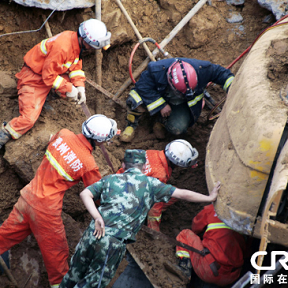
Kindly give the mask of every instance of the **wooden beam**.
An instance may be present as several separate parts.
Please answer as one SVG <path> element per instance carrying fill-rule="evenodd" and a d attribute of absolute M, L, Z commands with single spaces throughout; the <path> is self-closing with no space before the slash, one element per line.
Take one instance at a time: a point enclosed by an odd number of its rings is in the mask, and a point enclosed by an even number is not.
<path fill-rule="evenodd" d="M 154 282 L 153 281 L 149 275 L 149 273 L 147 273 L 149 270 L 141 261 L 139 257 L 138 257 L 136 252 L 134 248 L 133 248 L 131 244 L 130 244 L 126 246 L 126 248 L 129 252 L 133 258 L 145 275 L 150 282 L 153 287 L 156 288 L 161 288 L 157 285 L 152 283 Z"/>
<path fill-rule="evenodd" d="M 126 17 L 131 26 L 139 40 L 143 39 L 140 33 L 137 28 L 134 24 L 128 13 L 123 5 L 120 0 L 115 0 L 121 10 Z M 143 43 L 143 46 L 147 54 L 151 61 L 156 61 L 155 58 L 149 49 L 146 43 Z"/>
<path fill-rule="evenodd" d="M 159 45 L 162 48 L 164 48 L 177 34 L 190 20 L 200 9 L 207 1 L 208 0 L 200 0 L 190 11 L 176 26 L 166 37 Z M 134 71 L 133 76 L 135 80 L 145 69 L 149 63 L 149 58 L 146 58 L 138 68 Z M 114 96 L 114 100 L 118 98 L 128 87 L 132 82 L 131 78 L 128 78 L 116 93 Z M 157 48 L 156 48 L 152 53 L 155 57 L 159 51 Z"/>
<path fill-rule="evenodd" d="M 45 28 L 49 38 L 53 36 L 49 25 L 48 20 L 45 24 Z M 46 21 L 46 17 L 43 13 L 42 15 L 42 19 L 44 20 L 44 23 Z"/>
<path fill-rule="evenodd" d="M 113 99 L 114 95 L 90 79 L 86 78 L 86 82 L 88 83 L 96 89 L 108 97 L 123 108 L 126 109 L 127 107 L 126 108 L 126 104 L 125 102 L 118 99 Z"/>
<path fill-rule="evenodd" d="M 8 277 L 16 287 L 19 287 L 16 280 L 15 279 L 8 268 L 1 255 L 0 257 L 0 264 Z"/>
<path fill-rule="evenodd" d="M 102 49 L 97 49 L 99 50 L 95 50 L 96 68 L 96 76 L 95 74 L 96 83 L 102 86 Z M 101 21 L 101 0 L 95 0 L 95 13 L 96 19 Z"/>

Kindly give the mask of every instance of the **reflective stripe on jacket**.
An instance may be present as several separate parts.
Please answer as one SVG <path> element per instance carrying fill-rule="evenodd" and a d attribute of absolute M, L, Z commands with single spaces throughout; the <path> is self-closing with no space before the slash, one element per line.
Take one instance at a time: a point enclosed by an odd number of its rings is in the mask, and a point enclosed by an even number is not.
<path fill-rule="evenodd" d="M 101 179 L 101 175 L 92 154 L 92 146 L 83 134 L 76 135 L 72 132 L 66 129 L 62 129 L 51 139 L 48 146 L 42 161 L 36 172 L 35 176 L 30 183 L 23 188 L 20 192 L 23 198 L 34 208 L 45 213 L 54 215 L 61 214 L 63 199 L 65 191 L 76 184 L 81 180 L 83 181 L 85 187 L 86 187 Z"/>
<path fill-rule="evenodd" d="M 165 94 L 166 89 L 169 84 L 167 78 L 167 72 L 169 67 L 177 58 L 170 58 L 148 63 L 148 69 L 141 73 L 139 80 L 135 83 L 135 87 L 131 91 L 127 99 L 127 105 L 133 109 L 137 108 L 140 104 L 144 103 L 151 116 L 158 112 L 167 105 Z M 234 74 L 229 70 L 219 65 L 213 64 L 207 61 L 188 58 L 178 58 L 192 65 L 196 72 L 197 73 L 198 83 L 193 97 L 187 98 L 187 104 L 190 108 L 191 114 L 193 115 L 194 121 L 191 125 L 195 123 L 200 115 L 202 108 L 202 104 L 203 92 L 209 82 L 212 82 L 222 86 L 225 92 L 228 90 L 234 78 Z"/>
<path fill-rule="evenodd" d="M 80 48 L 79 46 L 77 32 L 69 31 L 65 31 L 55 36 L 47 39 L 46 39 L 41 42 L 28 51 L 24 57 L 24 61 L 27 66 L 31 68 L 34 73 L 42 75 L 42 79 L 46 85 L 57 90 L 62 93 L 68 92 L 67 87 L 69 87 L 71 92 L 72 87 L 70 82 L 68 86 L 67 85 L 67 80 L 60 76 L 61 74 L 68 73 L 71 81 L 74 86 L 85 86 L 84 82 L 86 80 L 84 72 L 82 69 L 82 60 L 79 60 Z"/>
<path fill-rule="evenodd" d="M 195 234 L 199 234 L 205 231 L 202 242 L 203 246 L 209 249 L 210 252 L 217 261 L 221 265 L 233 267 L 237 268 L 242 266 L 244 262 L 243 255 L 246 248 L 246 243 L 244 237 L 239 233 L 231 229 L 218 218 L 214 209 L 213 203 L 206 206 L 193 218 L 192 225 L 192 230 Z"/>
<path fill-rule="evenodd" d="M 218 222 L 220 223 L 214 223 L 208 224 L 207 228 L 205 232 L 206 232 L 213 229 L 232 229 L 224 223 L 222 222 Z"/>

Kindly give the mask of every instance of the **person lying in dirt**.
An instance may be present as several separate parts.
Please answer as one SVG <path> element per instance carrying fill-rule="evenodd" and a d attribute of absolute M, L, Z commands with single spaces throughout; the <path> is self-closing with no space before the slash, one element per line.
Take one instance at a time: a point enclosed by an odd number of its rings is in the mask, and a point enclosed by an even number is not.
<path fill-rule="evenodd" d="M 160 151 L 156 150 L 146 150 L 146 166 L 144 174 L 147 176 L 153 177 L 166 184 L 171 176 L 172 172 L 175 167 L 179 167 L 188 168 L 188 167 L 195 168 L 198 166 L 197 161 L 198 155 L 198 151 L 187 141 L 183 139 L 178 139 L 171 142 L 166 145 L 165 150 Z M 147 220 L 147 226 L 152 229 L 156 231 L 160 231 L 160 226 L 162 213 L 170 206 L 174 204 L 179 199 L 172 197 L 167 203 L 161 202 L 155 203 L 148 213 Z M 121 167 L 116 173 L 123 173 L 125 170 Z"/>
<path fill-rule="evenodd" d="M 236 281 L 240 276 L 241 270 L 244 263 L 244 258 L 248 249 L 246 249 L 247 245 L 245 236 L 233 230 L 218 218 L 213 205 L 211 204 L 206 206 L 193 218 L 191 230 L 187 229 L 182 230 L 178 235 L 176 239 L 181 242 L 200 250 L 206 249 L 207 253 L 204 257 L 196 252 L 190 251 L 180 246 L 176 246 L 176 257 L 179 258 L 179 265 L 185 274 L 191 278 L 191 283 L 195 281 L 197 276 L 204 282 L 215 284 L 222 287 L 229 285 Z M 191 277 L 191 271 L 196 275 Z"/>
<path fill-rule="evenodd" d="M 99 169 L 92 154 L 93 149 L 98 146 L 114 137 L 117 132 L 117 123 L 112 119 L 100 114 L 96 114 L 87 119 L 82 125 L 82 133 L 77 135 L 67 129 L 62 129 L 50 139 L 48 146 L 42 161 L 36 172 L 35 176 L 20 192 L 21 195 L 10 214 L 0 228 L 0 255 L 22 241 L 29 235 L 33 233 L 41 251 L 51 287 L 58 287 L 63 277 L 68 271 L 68 264 L 67 259 L 69 255 L 69 249 L 61 216 L 64 195 L 66 190 L 71 187 L 82 181 L 86 187 L 100 180 L 101 176 Z"/>
<path fill-rule="evenodd" d="M 221 185 L 218 181 L 209 196 L 188 190 L 176 188 L 171 185 L 162 183 L 158 179 L 145 176 L 146 151 L 134 149 L 125 151 L 123 167 L 126 171 L 122 174 L 117 174 L 105 176 L 98 182 L 93 184 L 82 191 L 80 195 L 85 206 L 93 218 L 77 246 L 74 254 L 71 259 L 70 268 L 68 272 L 64 277 L 60 285 L 61 288 L 92 287 L 96 287 L 98 282 L 99 287 L 106 287 L 114 276 L 119 265 L 122 260 L 126 250 L 126 244 L 135 242 L 137 234 L 144 222 L 148 212 L 155 202 L 167 202 L 173 197 L 191 202 L 212 202 L 216 200 Z M 100 199 L 100 207 L 97 209 L 94 201 Z"/>
<path fill-rule="evenodd" d="M 209 82 L 212 82 L 221 85 L 227 94 L 235 75 L 229 70 L 219 65 L 213 64 L 207 61 L 187 58 L 170 58 L 148 63 L 148 69 L 141 73 L 139 80 L 135 83 L 135 87 L 130 92 L 126 101 L 127 107 L 127 126 L 120 136 L 120 140 L 124 142 L 131 142 L 135 135 L 135 130 L 138 125 L 139 118 L 147 109 L 151 116 L 155 114 L 156 122 L 152 130 L 158 139 L 165 139 L 165 129 L 170 133 L 174 135 L 179 135 L 185 133 L 187 129 L 196 123 L 204 106 L 203 92 Z"/>
<path fill-rule="evenodd" d="M 68 97 L 79 104 L 86 102 L 85 87 L 85 75 L 82 69 L 82 52 L 86 50 L 99 49 L 108 47 L 110 42 L 111 33 L 107 31 L 106 25 L 101 21 L 94 19 L 90 19 L 81 23 L 77 32 L 73 31 L 65 31 L 51 38 L 46 39 L 34 46 L 24 57 L 24 64 L 21 71 L 15 75 L 18 80 L 17 86 L 19 98 L 18 99 L 20 116 L 13 119 L 7 123 L 4 121 L 0 133 L 0 150 L 11 138 L 18 139 L 33 127 L 39 116 L 48 94 L 51 89 L 64 98 Z"/>

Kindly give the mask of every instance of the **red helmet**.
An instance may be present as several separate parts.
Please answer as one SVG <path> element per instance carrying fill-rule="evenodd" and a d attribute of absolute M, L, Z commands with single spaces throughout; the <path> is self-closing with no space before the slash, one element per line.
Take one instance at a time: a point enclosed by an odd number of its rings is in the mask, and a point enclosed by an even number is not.
<path fill-rule="evenodd" d="M 191 96 L 195 93 L 193 91 L 196 87 L 198 82 L 197 77 L 197 75 L 195 69 L 188 63 L 178 59 L 176 61 L 172 63 L 168 69 L 167 75 L 168 81 L 173 90 L 178 91 L 187 96 Z"/>

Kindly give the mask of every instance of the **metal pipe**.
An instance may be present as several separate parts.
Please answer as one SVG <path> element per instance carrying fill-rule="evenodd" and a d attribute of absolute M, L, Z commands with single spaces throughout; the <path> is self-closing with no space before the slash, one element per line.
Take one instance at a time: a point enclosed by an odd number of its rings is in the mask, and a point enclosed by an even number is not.
<path fill-rule="evenodd" d="M 13 32 L 0 35 L 0 38 L 4 36 L 7 36 L 21 34 L 26 33 L 37 32 L 41 30 L 48 20 L 57 9 L 65 0 L 64 0 L 58 4 L 56 8 L 52 11 L 44 22 L 41 26 L 41 27 L 35 30 L 29 30 L 25 31 Z"/>

